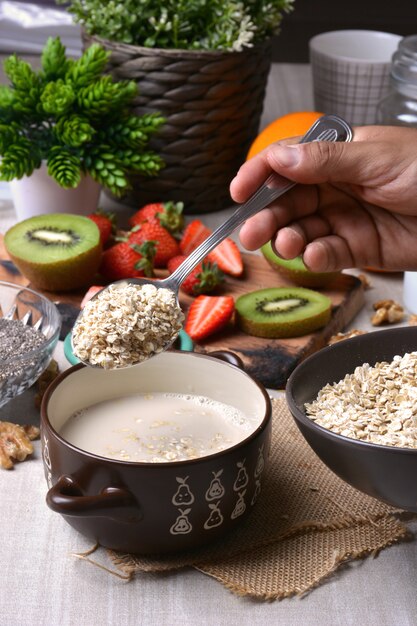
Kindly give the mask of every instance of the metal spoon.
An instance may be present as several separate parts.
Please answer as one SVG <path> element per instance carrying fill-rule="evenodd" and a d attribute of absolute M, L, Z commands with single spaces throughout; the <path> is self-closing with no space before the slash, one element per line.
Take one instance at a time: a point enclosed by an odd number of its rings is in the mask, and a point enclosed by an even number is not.
<path fill-rule="evenodd" d="M 187 257 L 181 265 L 167 279 L 157 280 L 142 278 L 131 278 L 111 284 L 126 283 L 140 286 L 151 284 L 158 288 L 172 291 L 179 307 L 178 295 L 181 284 L 198 263 L 202 261 L 206 255 L 249 218 L 267 206 L 273 201 L 294 187 L 296 183 L 274 172 L 267 179 L 264 184 L 221 225 Z M 299 143 L 304 143 L 316 141 L 345 142 L 351 141 L 353 134 L 349 125 L 342 119 L 334 115 L 327 115 L 319 118 L 302 138 Z M 176 339 L 175 335 L 162 349 L 167 350 Z M 82 310 L 75 323 L 79 322 L 83 314 Z M 97 366 L 87 362 L 83 362 L 88 366 Z M 102 290 L 92 297 L 98 297 Z"/>

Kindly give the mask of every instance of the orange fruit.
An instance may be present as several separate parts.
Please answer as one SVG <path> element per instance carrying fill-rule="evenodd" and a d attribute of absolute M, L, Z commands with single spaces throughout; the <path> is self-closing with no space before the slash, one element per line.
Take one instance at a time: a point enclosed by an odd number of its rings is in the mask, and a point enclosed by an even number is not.
<path fill-rule="evenodd" d="M 290 113 L 278 118 L 272 122 L 261 131 L 253 142 L 248 151 L 247 160 L 251 158 L 268 146 L 275 142 L 286 138 L 304 135 L 312 125 L 322 114 L 314 111 L 301 111 Z"/>

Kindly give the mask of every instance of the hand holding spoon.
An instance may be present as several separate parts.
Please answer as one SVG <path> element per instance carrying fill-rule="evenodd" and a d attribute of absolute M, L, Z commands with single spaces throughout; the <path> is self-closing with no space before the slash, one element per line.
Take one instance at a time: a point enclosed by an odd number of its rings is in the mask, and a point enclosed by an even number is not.
<path fill-rule="evenodd" d="M 96 294 L 81 312 L 76 321 L 72 335 L 73 352 L 85 365 L 114 368 L 133 365 L 169 348 L 175 340 L 181 327 L 182 315 L 178 300 L 178 295 L 181 284 L 192 270 L 204 259 L 206 255 L 245 221 L 292 188 L 296 183 L 276 173 L 272 173 L 262 186 L 184 260 L 182 264 L 166 279 L 158 280 L 143 278 L 133 278 L 112 283 Z M 302 138 L 300 144 L 315 141 L 350 141 L 352 137 L 352 130 L 344 120 L 334 115 L 320 117 Z M 119 309 L 114 317 L 120 320 L 119 330 L 111 327 L 112 310 L 117 309 L 117 299 L 125 288 L 129 294 L 129 299 L 134 294 L 142 292 L 137 303 L 136 319 L 142 308 L 138 329 L 134 324 L 127 324 L 126 311 Z M 97 336 L 101 339 L 95 343 L 94 338 L 94 324 L 98 325 L 101 319 L 102 325 Z M 120 344 L 123 335 L 124 345 Z"/>

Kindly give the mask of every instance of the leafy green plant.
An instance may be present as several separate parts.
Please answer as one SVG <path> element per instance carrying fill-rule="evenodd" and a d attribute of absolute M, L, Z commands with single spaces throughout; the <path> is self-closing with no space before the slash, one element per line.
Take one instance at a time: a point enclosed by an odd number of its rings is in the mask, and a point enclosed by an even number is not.
<path fill-rule="evenodd" d="M 148 0 L 126 0 L 122 2 L 115 0 L 70 0 L 68 9 L 74 16 L 75 20 L 83 25 L 87 33 L 115 41 L 149 47 L 186 49 L 231 50 L 239 51 L 279 32 L 283 14 L 292 10 L 293 0 L 166 0 L 162 1 Z M 58 4 L 68 4 L 67 0 L 56 0 Z"/>
<path fill-rule="evenodd" d="M 164 164 L 159 156 L 146 148 L 149 139 L 165 121 L 157 112 L 140 116 L 132 114 L 132 102 L 137 94 L 137 84 L 133 81 L 114 81 L 110 75 L 103 74 L 109 55 L 99 44 L 92 44 L 78 60 L 67 58 L 65 48 L 58 37 L 48 39 L 42 53 L 41 68 L 38 72 L 14 54 L 6 59 L 3 67 L 11 85 L 0 85 L 0 179 L 8 181 L 30 175 L 46 160 L 48 172 L 60 186 L 67 188 L 78 186 L 82 175 L 88 173 L 116 196 L 120 196 L 130 186 L 129 177 L 132 173 L 155 175 Z"/>

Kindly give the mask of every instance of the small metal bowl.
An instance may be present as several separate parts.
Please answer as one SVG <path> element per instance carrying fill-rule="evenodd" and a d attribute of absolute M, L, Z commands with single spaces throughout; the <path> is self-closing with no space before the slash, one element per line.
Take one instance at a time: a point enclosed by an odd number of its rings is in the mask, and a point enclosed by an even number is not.
<path fill-rule="evenodd" d="M 58 341 L 61 325 L 61 317 L 55 305 L 46 297 L 32 289 L 0 280 L 0 318 L 11 320 L 18 320 L 26 326 L 30 326 L 42 332 L 45 338 L 42 344 L 33 350 L 4 359 L 0 360 L 0 407 L 8 402 L 31 386 L 48 366 L 52 358 L 53 351 Z"/>
<path fill-rule="evenodd" d="M 381 361 L 391 361 L 396 356 L 417 350 L 417 327 L 410 326 L 372 332 L 342 341 L 319 351 L 302 362 L 293 372 L 288 380 L 286 388 L 286 397 L 289 408 L 304 438 L 324 463 L 337 475 L 355 488 L 392 506 L 417 513 L 417 449 L 380 445 L 353 439 L 337 434 L 318 425 L 307 416 L 304 406 L 315 399 L 320 389 L 328 383 L 338 382 L 357 367 L 365 363 L 372 365 Z"/>

